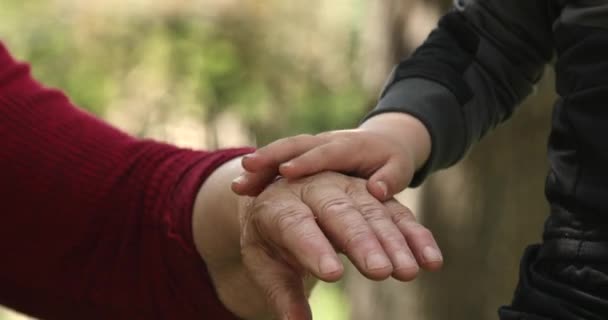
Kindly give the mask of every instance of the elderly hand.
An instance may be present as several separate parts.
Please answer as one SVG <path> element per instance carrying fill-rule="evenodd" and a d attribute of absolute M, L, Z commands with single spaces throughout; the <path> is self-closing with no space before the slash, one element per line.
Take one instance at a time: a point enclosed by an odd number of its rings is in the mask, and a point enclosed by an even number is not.
<path fill-rule="evenodd" d="M 336 173 L 325 172 L 297 181 L 279 180 L 272 184 L 256 198 L 242 198 L 238 218 L 240 229 L 231 231 L 240 235 L 240 250 L 234 250 L 236 236 L 229 237 L 233 241 L 224 241 L 219 245 L 209 245 L 216 233 L 215 243 L 222 237 L 227 237 L 229 230 L 217 226 L 207 228 L 206 238 L 196 242 L 207 264 L 221 300 L 234 313 L 246 319 L 266 319 L 269 311 L 280 319 L 312 319 L 306 297 L 314 282 L 305 280 L 317 278 L 329 282 L 338 280 L 343 275 L 343 267 L 336 253 L 344 253 L 364 276 L 374 280 L 382 280 L 391 276 L 399 280 L 408 281 L 416 276 L 420 267 L 430 270 L 438 270 L 442 264 L 442 256 L 430 231 L 419 224 L 409 210 L 394 200 L 382 204 L 367 192 L 366 181 Z M 197 225 L 205 225 L 195 219 L 195 239 Z"/>

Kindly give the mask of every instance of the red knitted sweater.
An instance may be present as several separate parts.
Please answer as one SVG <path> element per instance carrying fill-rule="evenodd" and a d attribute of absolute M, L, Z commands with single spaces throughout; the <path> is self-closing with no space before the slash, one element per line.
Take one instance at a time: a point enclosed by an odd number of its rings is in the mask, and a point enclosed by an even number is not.
<path fill-rule="evenodd" d="M 117 130 L 73 106 L 62 92 L 44 87 L 32 79 L 27 65 L 16 62 L 0 43 L 0 218 L 0 303 L 39 318 L 50 319 L 234 319 L 218 300 L 206 272 L 204 263 L 194 248 L 191 227 L 192 208 L 195 196 L 201 184 L 212 171 L 228 160 L 251 150 L 244 149 L 204 152 L 181 149 L 157 142 L 137 139 Z"/>

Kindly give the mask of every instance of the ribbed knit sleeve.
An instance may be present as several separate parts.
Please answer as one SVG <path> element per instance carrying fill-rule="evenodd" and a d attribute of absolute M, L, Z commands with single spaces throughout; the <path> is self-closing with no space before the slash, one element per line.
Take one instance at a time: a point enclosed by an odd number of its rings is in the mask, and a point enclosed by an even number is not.
<path fill-rule="evenodd" d="M 44 87 L 31 78 L 28 66 L 14 61 L 5 48 L 0 45 L 0 219 L 0 303 L 42 319 L 234 319 L 217 299 L 204 265 L 193 244 L 191 222 L 193 202 L 200 185 L 213 170 L 228 160 L 251 151 L 247 148 L 208 152 L 181 149 L 158 142 L 137 139 L 119 131 L 73 106 L 62 92 Z"/>

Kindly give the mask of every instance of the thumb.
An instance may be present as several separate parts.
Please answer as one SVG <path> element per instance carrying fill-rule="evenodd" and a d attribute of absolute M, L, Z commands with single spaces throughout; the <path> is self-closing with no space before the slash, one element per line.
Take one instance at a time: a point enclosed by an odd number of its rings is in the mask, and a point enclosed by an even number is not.
<path fill-rule="evenodd" d="M 408 187 L 412 179 L 414 172 L 413 165 L 408 165 L 403 162 L 402 159 L 391 158 L 387 163 L 375 172 L 369 179 L 367 183 L 367 189 L 374 197 L 381 201 L 386 201 L 392 198 L 396 194 Z"/>
<path fill-rule="evenodd" d="M 268 305 L 277 320 L 312 320 L 312 313 L 309 306 L 304 281 L 302 274 L 293 268 L 286 262 L 274 259 L 268 255 L 268 251 L 259 246 L 251 246 L 243 250 L 243 260 L 249 272 L 248 272 L 264 295 Z"/>

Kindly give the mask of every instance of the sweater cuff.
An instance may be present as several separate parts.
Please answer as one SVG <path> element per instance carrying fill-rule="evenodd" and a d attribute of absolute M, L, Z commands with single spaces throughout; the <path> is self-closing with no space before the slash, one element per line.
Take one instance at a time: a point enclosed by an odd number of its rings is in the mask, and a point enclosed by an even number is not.
<path fill-rule="evenodd" d="M 466 128 L 462 108 L 456 96 L 448 89 L 439 83 L 422 78 L 407 78 L 393 84 L 385 91 L 376 108 L 365 117 L 366 120 L 376 115 L 389 112 L 402 112 L 412 115 L 423 123 L 429 132 L 432 144 L 429 158 L 423 167 L 416 172 L 410 186 L 415 187 L 419 186 L 429 174 L 452 165 L 462 157 L 466 149 Z"/>
<path fill-rule="evenodd" d="M 194 309 L 193 315 L 204 315 L 214 319 L 238 319 L 220 302 L 205 263 L 195 248 L 192 231 L 192 215 L 195 198 L 202 184 L 221 165 L 237 157 L 253 152 L 254 148 L 237 148 L 211 152 L 184 150 L 180 150 L 174 159 L 176 166 L 167 166 L 165 172 L 177 179 L 170 199 L 172 203 L 168 208 L 175 208 L 173 216 L 168 218 L 172 231 L 167 234 L 167 246 L 165 251 L 168 255 L 166 259 L 170 268 L 167 278 L 174 278 L 173 288 L 177 288 L 173 294 L 180 295 L 181 301 L 190 301 L 194 304 L 189 306 Z"/>

